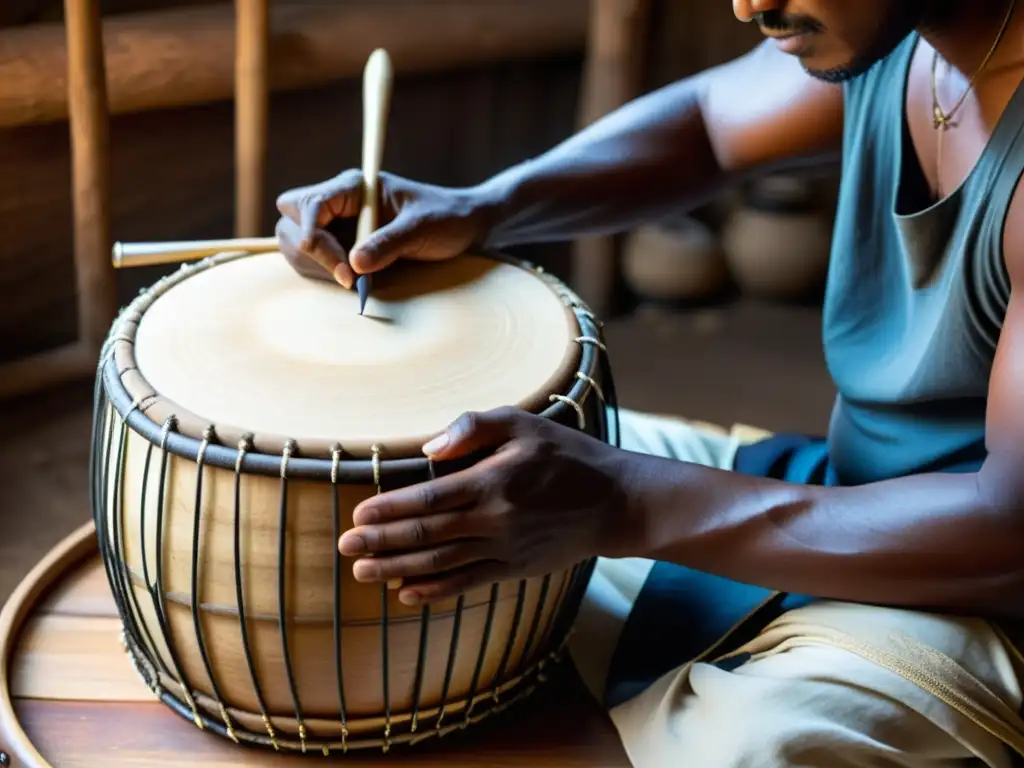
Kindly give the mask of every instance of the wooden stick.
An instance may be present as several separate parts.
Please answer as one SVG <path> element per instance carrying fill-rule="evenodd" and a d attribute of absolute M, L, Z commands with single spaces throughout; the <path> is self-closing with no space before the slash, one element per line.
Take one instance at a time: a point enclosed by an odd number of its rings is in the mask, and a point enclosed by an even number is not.
<path fill-rule="evenodd" d="M 266 175 L 269 91 L 268 68 L 269 42 L 269 0 L 236 0 L 236 89 L 235 98 L 236 210 L 235 237 L 256 237 L 261 234 L 263 201 Z"/>
<path fill-rule="evenodd" d="M 368 59 L 364 75 L 363 92 L 363 130 L 362 171 L 365 191 L 357 227 L 356 244 L 362 243 L 377 229 L 379 193 L 378 177 L 383 163 L 384 146 L 393 84 L 393 69 L 391 60 L 386 51 L 378 48 Z"/>
<path fill-rule="evenodd" d="M 65 0 L 65 16 L 67 31 L 67 91 L 69 108 L 72 167 L 74 230 L 74 259 L 78 305 L 78 335 L 87 348 L 98 353 L 117 311 L 115 275 L 107 258 L 110 246 L 109 123 L 101 19 L 97 0 Z"/>
<path fill-rule="evenodd" d="M 586 44 L 587 0 L 517 0 L 513 2 L 451 2 L 447 0 L 376 0 L 372 3 L 297 0 L 271 3 L 269 31 L 269 87 L 275 91 L 320 86 L 342 78 L 359 77 L 373 48 L 387 48 L 399 73 L 433 72 L 489 63 L 579 52 Z M 230 3 L 114 15 L 104 21 L 110 108 L 112 115 L 222 101 L 231 98 L 235 87 L 235 10 Z M 63 24 L 39 24 L 0 30 L 0 127 L 38 124 L 68 117 L 66 81 L 67 60 Z"/>
<path fill-rule="evenodd" d="M 586 126 L 621 106 L 637 95 L 639 89 L 643 47 L 650 9 L 650 0 L 592 0 L 588 48 L 584 78 L 581 124 Z M 606 316 L 611 312 L 618 267 L 614 240 L 609 237 L 593 237 L 580 239 L 573 248 L 572 283 L 574 289 L 597 315 Z"/>
<path fill-rule="evenodd" d="M 245 251 L 251 253 L 274 252 L 280 250 L 276 236 L 263 238 L 237 238 L 206 240 L 129 243 L 116 242 L 112 248 L 111 262 L 114 269 L 146 266 L 163 265 L 197 260 L 220 253 Z"/>
<path fill-rule="evenodd" d="M 357 224 L 356 245 L 363 243 L 378 228 L 379 188 L 379 175 L 383 162 L 384 146 L 393 85 L 393 66 L 390 58 L 384 49 L 377 49 L 368 60 L 364 75 L 363 90 L 363 129 L 362 172 L 364 188 L 363 201 Z M 356 280 L 360 303 L 359 313 L 363 313 L 372 282 L 371 275 L 360 275 Z"/>

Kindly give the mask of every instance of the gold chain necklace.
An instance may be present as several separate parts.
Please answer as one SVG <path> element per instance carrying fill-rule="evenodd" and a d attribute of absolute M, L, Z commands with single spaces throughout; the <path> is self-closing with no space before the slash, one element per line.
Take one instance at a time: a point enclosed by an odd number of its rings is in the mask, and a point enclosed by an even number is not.
<path fill-rule="evenodd" d="M 941 197 L 941 180 L 943 135 L 953 124 L 952 119 L 965 102 L 967 97 L 971 92 L 977 79 L 987 66 L 995 53 L 1007 29 L 1015 8 L 1016 0 L 1011 0 L 1007 12 L 1000 29 L 991 47 L 975 73 L 970 79 L 964 92 L 949 112 L 944 112 L 940 104 L 937 88 L 937 68 L 939 57 L 938 51 L 934 51 L 931 72 L 931 84 L 933 108 L 933 127 L 938 131 L 937 144 L 936 195 Z"/>

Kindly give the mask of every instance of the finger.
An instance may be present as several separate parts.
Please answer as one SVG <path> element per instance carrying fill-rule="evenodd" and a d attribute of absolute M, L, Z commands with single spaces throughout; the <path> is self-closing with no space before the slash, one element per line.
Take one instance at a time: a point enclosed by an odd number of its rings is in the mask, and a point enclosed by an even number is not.
<path fill-rule="evenodd" d="M 318 184 L 291 189 L 283 193 L 277 198 L 276 205 L 281 214 L 300 227 L 300 231 L 304 232 L 306 228 L 303 223 L 304 217 L 308 218 L 307 210 L 311 207 L 320 208 L 322 204 L 328 197 L 323 188 L 324 184 Z M 320 217 L 318 215 L 314 217 L 314 222 Z"/>
<path fill-rule="evenodd" d="M 389 266 L 401 257 L 413 257 L 425 247 L 429 237 L 423 219 L 406 210 L 401 212 L 393 220 L 377 229 L 365 240 L 353 248 L 350 257 L 350 262 L 355 272 L 359 274 L 378 272 Z"/>
<path fill-rule="evenodd" d="M 293 220 L 296 224 L 300 224 L 300 211 L 303 205 L 312 200 L 318 201 L 325 210 L 321 225 L 334 217 L 347 217 L 356 215 L 362 203 L 362 172 L 358 169 L 349 169 L 331 178 L 315 184 L 298 187 L 288 190 L 279 195 L 276 201 L 277 207 L 281 214 Z"/>
<path fill-rule="evenodd" d="M 339 550 L 342 555 L 349 556 L 378 555 L 383 553 L 412 550 L 432 546 L 475 535 L 478 531 L 473 524 L 472 517 L 464 511 L 450 512 L 416 517 L 375 525 L 360 525 L 344 533 L 339 541 Z"/>
<path fill-rule="evenodd" d="M 504 579 L 507 572 L 507 565 L 493 560 L 484 560 L 475 562 L 434 578 L 430 577 L 418 582 L 402 585 L 398 595 L 400 602 L 410 606 L 433 603 L 453 598 L 477 588 L 491 585 Z"/>
<path fill-rule="evenodd" d="M 346 288 L 352 288 L 355 277 L 347 262 L 344 250 L 336 238 L 328 232 L 322 231 L 312 249 L 306 250 L 301 246 L 299 227 L 289 218 L 281 218 L 278 222 L 275 231 L 281 251 L 297 271 L 305 276 L 318 278 L 331 277 Z M 310 264 L 314 265 L 320 269 L 310 269 Z"/>
<path fill-rule="evenodd" d="M 483 412 L 467 412 L 451 423 L 446 430 L 423 446 L 423 452 L 434 460 L 445 460 L 459 458 L 488 447 L 497 447 L 513 439 L 525 415 L 520 409 L 505 407 Z"/>
<path fill-rule="evenodd" d="M 355 216 L 361 206 L 363 193 L 362 174 L 359 169 L 349 169 L 330 179 L 320 183 L 293 189 L 281 194 L 277 200 L 277 206 L 282 215 L 290 219 L 298 225 L 301 233 L 300 240 L 306 249 L 310 249 L 318 235 L 318 228 L 324 227 L 334 218 Z"/>
<path fill-rule="evenodd" d="M 373 496 L 359 503 L 353 511 L 353 523 L 357 526 L 377 525 L 391 521 L 402 520 L 455 509 L 470 504 L 479 498 L 479 485 L 472 469 L 467 470 Z"/>
<path fill-rule="evenodd" d="M 387 557 L 369 557 L 358 560 L 353 567 L 354 576 L 358 582 L 393 582 L 407 583 L 411 579 L 419 579 L 428 577 L 437 578 L 449 571 L 488 560 L 490 548 L 487 540 L 477 539 L 454 542 L 423 550 Z"/>

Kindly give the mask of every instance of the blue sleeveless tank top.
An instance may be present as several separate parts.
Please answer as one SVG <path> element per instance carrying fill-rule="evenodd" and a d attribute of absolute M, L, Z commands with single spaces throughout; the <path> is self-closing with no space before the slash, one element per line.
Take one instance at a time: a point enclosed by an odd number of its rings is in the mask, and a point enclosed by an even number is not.
<path fill-rule="evenodd" d="M 824 307 L 823 341 L 827 364 L 838 391 L 826 444 L 833 481 L 843 485 L 861 484 L 914 473 L 974 471 L 985 458 L 985 413 L 990 372 L 1011 290 L 1001 248 L 1004 224 L 1014 191 L 1024 169 L 1024 88 L 1017 89 L 976 165 L 960 187 L 934 205 L 910 139 L 905 112 L 906 81 L 919 36 L 915 34 L 869 72 L 845 85 L 845 130 L 842 179 Z"/>

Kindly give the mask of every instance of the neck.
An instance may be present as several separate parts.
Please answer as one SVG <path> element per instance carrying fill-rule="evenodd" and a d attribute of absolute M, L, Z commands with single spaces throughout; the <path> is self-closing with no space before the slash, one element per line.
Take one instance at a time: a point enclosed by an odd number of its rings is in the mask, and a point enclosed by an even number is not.
<path fill-rule="evenodd" d="M 980 67 L 996 39 L 1009 11 L 1011 0 L 972 0 L 958 3 L 955 8 L 928 21 L 919 29 L 921 35 L 939 54 L 945 62 L 968 78 L 972 77 Z M 1024 50 L 1022 46 L 1020 31 L 1024 25 L 1024 15 L 1019 7 L 1014 7 L 1013 12 L 998 48 L 988 65 L 987 71 L 995 70 L 1008 63 L 1019 60 Z M 1016 6 L 1024 6 L 1024 0 L 1016 0 Z"/>

